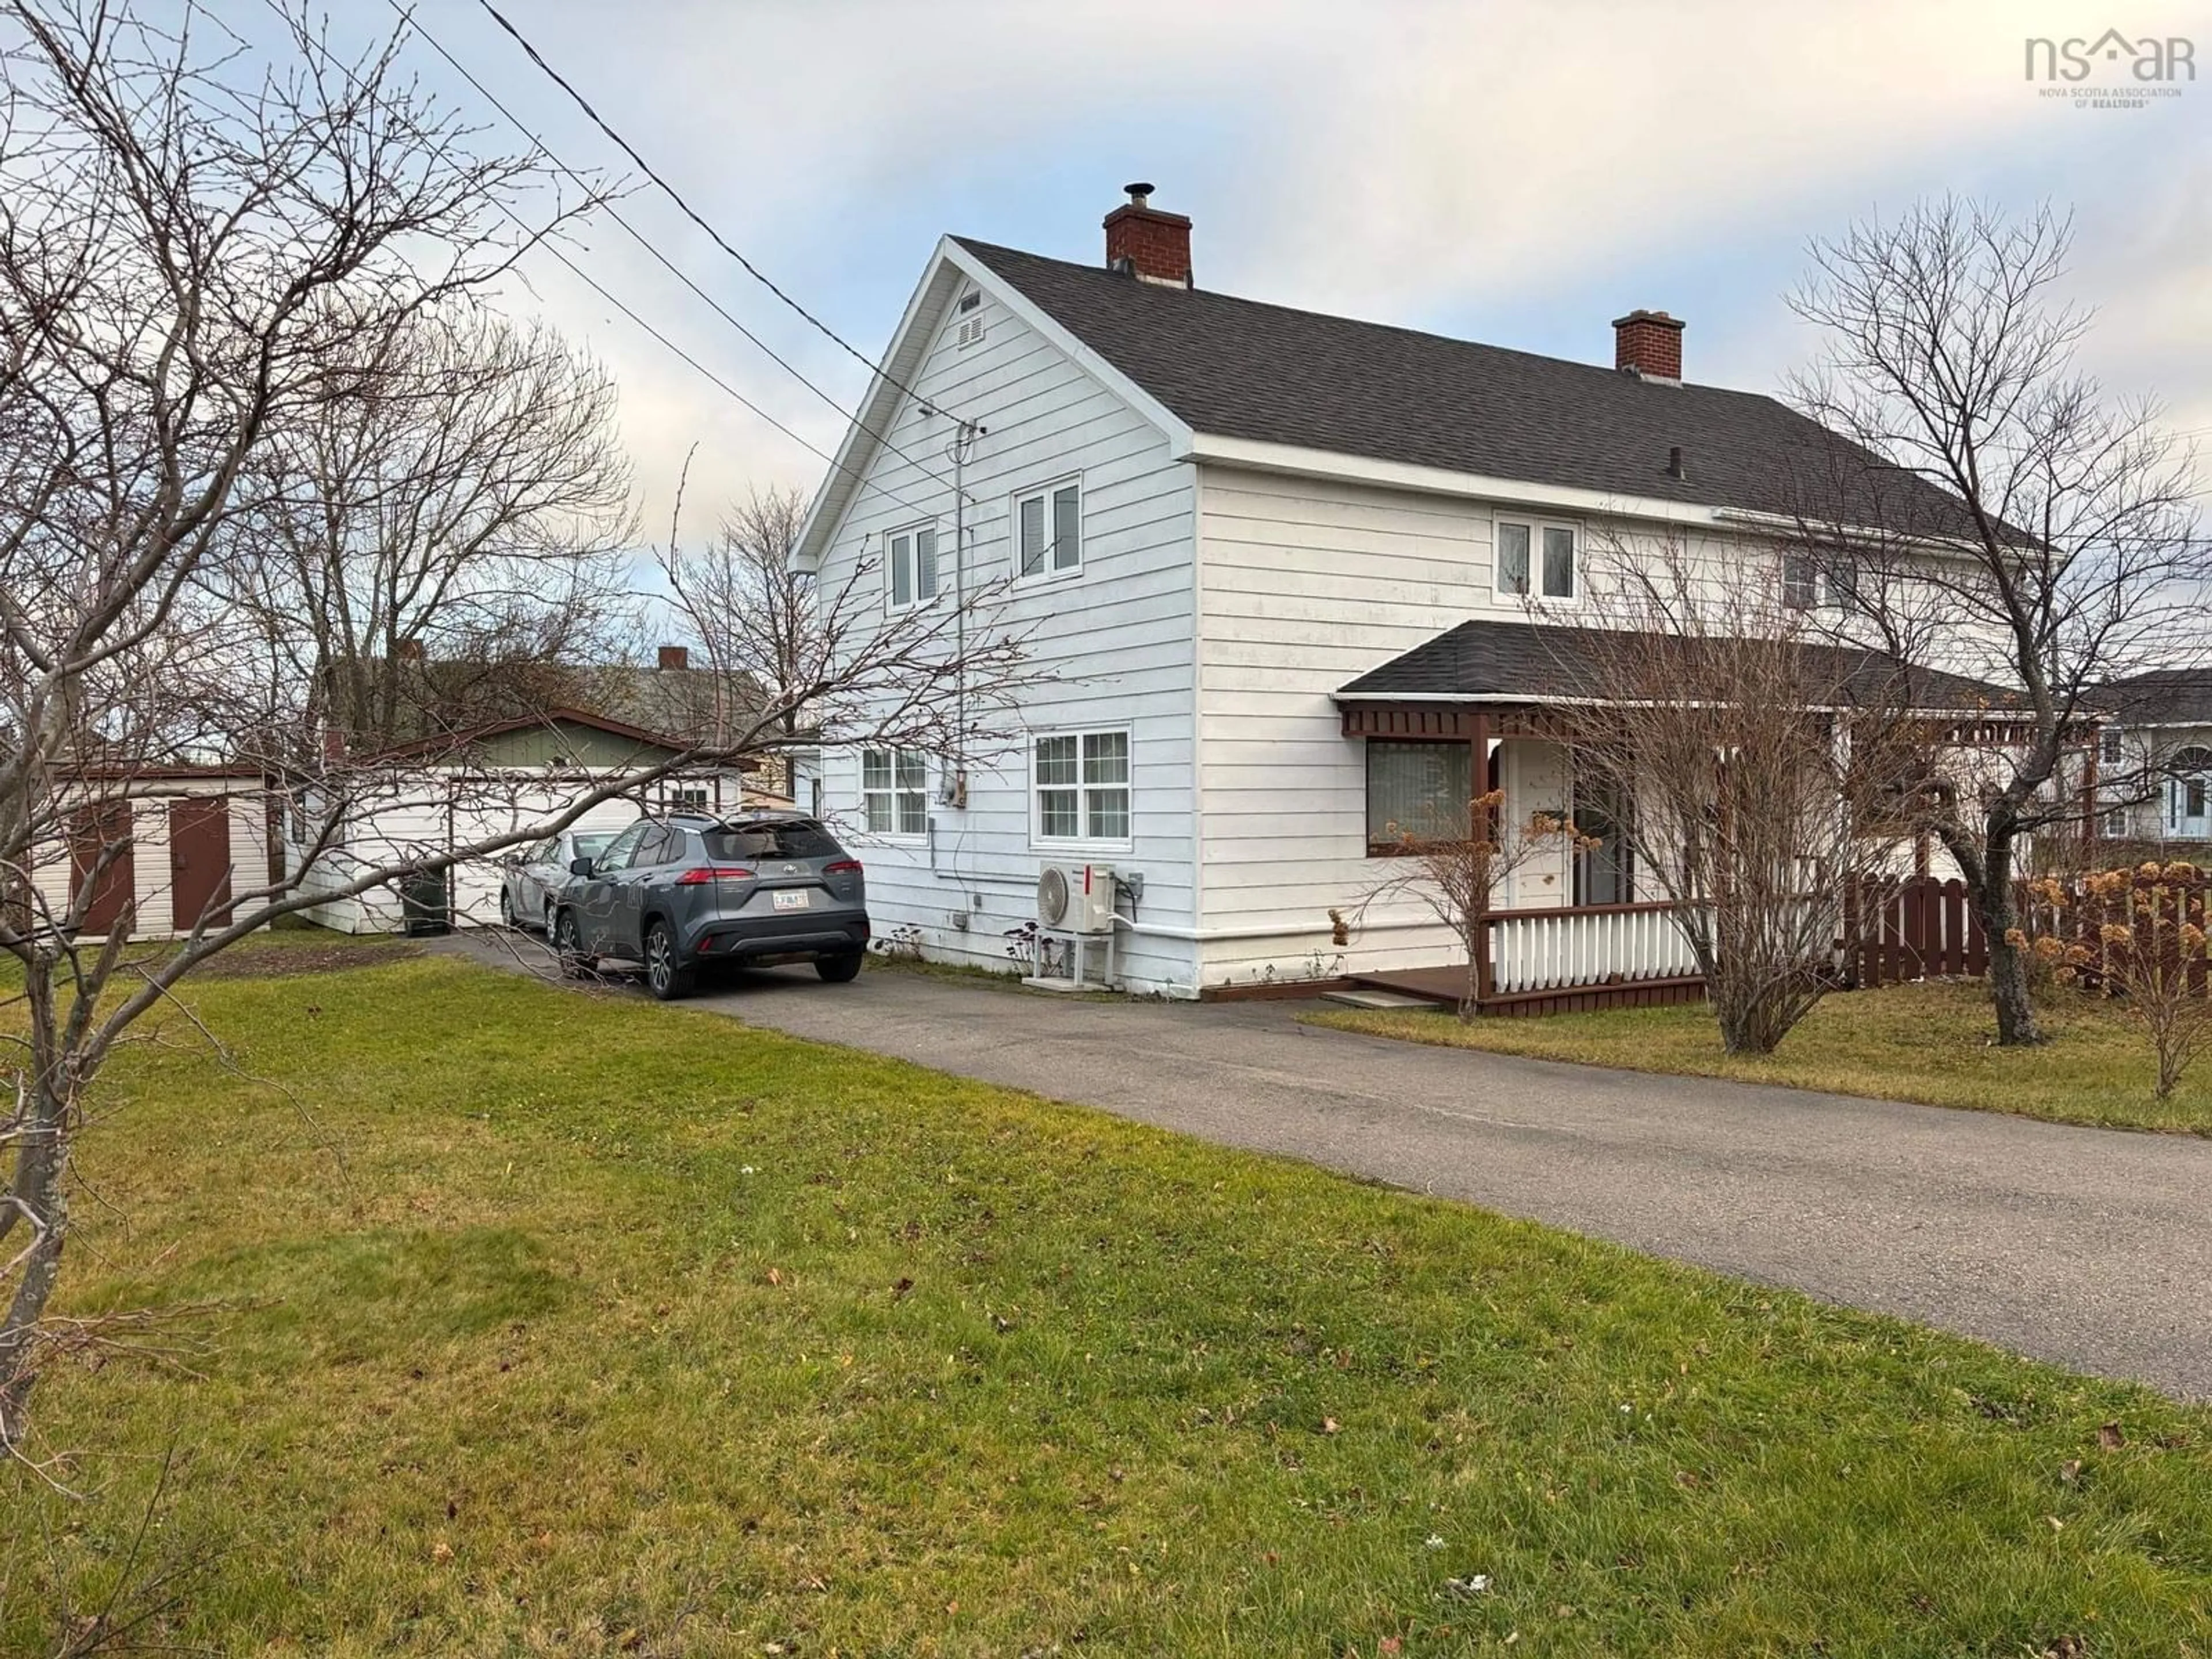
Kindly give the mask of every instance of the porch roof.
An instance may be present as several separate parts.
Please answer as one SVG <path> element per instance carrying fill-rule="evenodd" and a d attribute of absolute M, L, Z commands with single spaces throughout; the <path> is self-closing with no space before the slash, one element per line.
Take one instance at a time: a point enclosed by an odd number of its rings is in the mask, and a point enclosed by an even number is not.
<path fill-rule="evenodd" d="M 1341 686 L 1334 696 L 1340 706 L 1413 702 L 1601 703 L 1617 695 L 1607 684 L 1605 640 L 1618 647 L 1619 631 L 1521 621 L 1486 619 L 1464 622 Z M 1901 680 L 1909 690 L 1907 706 L 1917 711 L 1988 714 L 2013 703 L 2013 694 L 1991 683 L 1909 665 L 1875 650 L 1806 643 L 1795 647 L 1814 659 L 1807 665 L 1813 678 L 1840 688 L 1846 701 L 1870 702 L 1892 696 Z"/>

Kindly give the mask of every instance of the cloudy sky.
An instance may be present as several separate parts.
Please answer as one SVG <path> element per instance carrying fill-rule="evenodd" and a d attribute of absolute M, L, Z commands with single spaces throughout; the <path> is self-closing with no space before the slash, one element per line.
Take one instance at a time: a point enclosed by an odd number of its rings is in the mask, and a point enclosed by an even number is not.
<path fill-rule="evenodd" d="M 1157 183 L 1156 205 L 1190 215 L 1201 285 L 1589 361 L 1611 361 L 1610 318 L 1641 304 L 1685 316 L 1689 379 L 1771 390 L 1815 344 L 1784 304 L 1810 239 L 1927 193 L 1955 191 L 2021 208 L 2047 199 L 2075 215 L 2075 296 L 2099 311 L 2088 363 L 2115 391 L 2156 395 L 2212 458 L 2212 0 L 1698 3 L 1248 3 L 1242 0 L 1030 0 L 1030 3 L 861 3 L 860 0 L 499 0 L 501 9 L 728 240 L 869 356 L 881 351 L 937 235 L 950 230 L 1079 260 L 1101 257 L 1100 218 L 1133 178 Z M 694 444 L 690 531 L 751 482 L 815 486 L 823 463 L 744 410 L 554 263 L 539 260 L 507 304 L 545 313 L 615 368 L 650 535 L 665 535 L 676 471 Z M 843 422 L 609 225 L 588 229 L 574 257 L 610 290 L 808 442 L 833 450 Z M 472 0 L 419 0 L 420 23 L 568 165 L 638 174 Z M 2041 96 L 2022 77 L 2027 36 L 2096 38 L 2110 28 L 2192 41 L 2203 79 L 2143 110 L 2092 109 Z M 623 210 L 687 273 L 848 408 L 866 372 L 777 303 L 659 196 L 642 189 Z M 421 38 L 406 41 L 405 61 L 509 143 L 523 141 Z M 394 21 L 376 0 L 349 0 L 335 28 Z M 262 0 L 208 0 L 246 27 Z"/>

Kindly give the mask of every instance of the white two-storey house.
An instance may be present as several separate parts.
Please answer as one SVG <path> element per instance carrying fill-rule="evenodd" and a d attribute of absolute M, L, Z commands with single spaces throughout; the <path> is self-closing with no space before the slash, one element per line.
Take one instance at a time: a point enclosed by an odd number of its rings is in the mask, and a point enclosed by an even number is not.
<path fill-rule="evenodd" d="M 967 767 L 964 790 L 947 790 L 942 757 L 833 749 L 822 757 L 822 806 L 866 853 L 873 922 L 942 959 L 1010 969 L 1048 866 L 1111 870 L 1118 975 L 1126 988 L 1187 997 L 1228 988 L 1450 963 L 1452 938 L 1418 902 L 1371 912 L 1345 944 L 1330 922 L 1371 889 L 1388 830 L 1497 787 L 1515 813 L 1568 810 L 1604 844 L 1522 867 L 1511 907 L 1620 917 L 1647 898 L 1612 821 L 1625 807 L 1582 790 L 1539 714 L 1602 690 L 1576 683 L 1572 659 L 1591 548 L 1652 534 L 1688 543 L 1727 580 L 1779 583 L 1795 602 L 1826 604 L 1824 582 L 1778 551 L 1790 482 L 1841 441 L 1768 397 L 1685 382 L 1679 320 L 1639 310 L 1615 322 L 1616 365 L 1598 367 L 1211 293 L 1193 283 L 1189 224 L 1135 187 L 1106 218 L 1104 258 L 1085 265 L 949 237 L 931 255 L 872 389 L 817 498 L 796 556 L 830 590 L 872 568 L 887 611 L 945 601 L 955 581 L 1006 584 L 1001 610 L 1048 678 L 1024 695 L 1016 748 Z M 1650 929 L 1637 971 L 1662 988 L 1688 971 L 1664 928 Z M 965 434 L 958 509 L 943 475 L 948 444 Z"/>

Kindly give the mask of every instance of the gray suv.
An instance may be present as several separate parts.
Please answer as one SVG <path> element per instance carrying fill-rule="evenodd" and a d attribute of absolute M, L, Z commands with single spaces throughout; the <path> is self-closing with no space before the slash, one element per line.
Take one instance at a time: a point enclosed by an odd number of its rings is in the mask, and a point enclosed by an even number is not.
<path fill-rule="evenodd" d="M 863 869 L 816 820 L 795 812 L 760 811 L 724 819 L 690 813 L 644 817 L 622 832 L 596 858 L 579 857 L 555 902 L 552 939 L 565 972 L 581 976 L 606 957 L 641 963 L 653 995 L 664 1000 L 686 995 L 702 966 L 811 960 L 825 981 L 848 982 L 859 973 L 869 937 Z"/>

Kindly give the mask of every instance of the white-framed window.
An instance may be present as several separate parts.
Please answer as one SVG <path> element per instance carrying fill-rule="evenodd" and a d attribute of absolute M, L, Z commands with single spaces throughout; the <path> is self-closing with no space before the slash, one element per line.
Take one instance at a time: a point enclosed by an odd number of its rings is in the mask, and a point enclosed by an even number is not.
<path fill-rule="evenodd" d="M 1816 561 L 1808 554 L 1791 553 L 1784 555 L 1781 576 L 1781 599 L 1784 608 L 1803 611 L 1818 608 L 1820 599 L 1820 572 Z"/>
<path fill-rule="evenodd" d="M 919 836 L 927 833 L 927 758 L 918 751 L 872 748 L 861 752 L 861 794 L 864 827 L 872 834 Z"/>
<path fill-rule="evenodd" d="M 937 532 L 933 526 L 915 526 L 893 532 L 886 538 L 887 606 L 893 611 L 932 602 L 938 592 Z"/>
<path fill-rule="evenodd" d="M 1079 571 L 1082 561 L 1081 490 L 1080 479 L 1066 479 L 1015 495 L 1012 508 L 1016 575 L 1021 580 L 1067 575 Z"/>
<path fill-rule="evenodd" d="M 2116 726 L 2106 726 L 2100 733 L 2100 753 L 2101 763 L 2107 765 L 2119 765 L 2124 761 L 2124 735 L 2123 728 Z"/>
<path fill-rule="evenodd" d="M 1128 843 L 1132 836 L 1131 739 L 1127 728 L 1041 733 L 1032 738 L 1031 766 L 1034 838 L 1040 842 Z"/>
<path fill-rule="evenodd" d="M 1580 536 L 1575 526 L 1538 520 L 1501 517 L 1494 524 L 1494 591 L 1501 596 L 1534 598 L 1558 602 L 1572 602 L 1577 594 Z"/>
<path fill-rule="evenodd" d="M 1858 565 L 1848 556 L 1825 556 L 1796 551 L 1783 555 L 1781 568 L 1781 599 L 1786 609 L 1806 611 L 1826 607 L 1841 610 L 1850 610 L 1858 600 Z"/>

